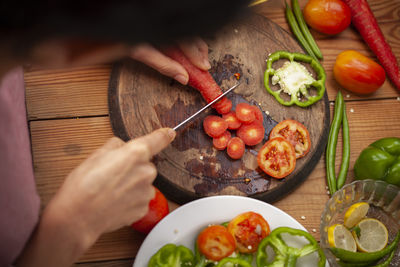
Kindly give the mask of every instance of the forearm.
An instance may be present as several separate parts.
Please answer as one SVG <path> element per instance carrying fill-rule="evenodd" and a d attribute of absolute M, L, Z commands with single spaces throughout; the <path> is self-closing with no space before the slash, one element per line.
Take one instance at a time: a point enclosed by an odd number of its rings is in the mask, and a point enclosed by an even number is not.
<path fill-rule="evenodd" d="M 68 214 L 68 211 L 59 207 L 52 206 L 51 202 L 44 212 L 38 225 L 35 231 L 18 260 L 16 266 L 28 266 L 32 267 L 39 266 L 69 266 L 75 262 L 97 239 L 98 235 L 88 230 L 86 226 L 82 224 L 79 217 Z"/>

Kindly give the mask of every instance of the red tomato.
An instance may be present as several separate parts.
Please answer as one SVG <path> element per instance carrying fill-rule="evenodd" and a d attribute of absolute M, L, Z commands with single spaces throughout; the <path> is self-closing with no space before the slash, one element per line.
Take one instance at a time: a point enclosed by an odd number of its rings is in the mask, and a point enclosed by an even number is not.
<path fill-rule="evenodd" d="M 213 145 L 216 149 L 220 150 L 224 150 L 227 146 L 228 143 L 231 138 L 231 133 L 229 131 L 225 131 L 225 133 L 221 136 L 217 138 L 213 138 Z"/>
<path fill-rule="evenodd" d="M 258 153 L 258 157 L 257 158 L 259 167 L 266 173 L 271 176 L 275 178 L 282 178 L 290 174 L 294 170 L 296 162 L 295 151 L 292 145 L 286 140 L 281 137 L 277 137 L 272 139 L 265 143 Z"/>
<path fill-rule="evenodd" d="M 262 125 L 258 122 L 254 122 L 250 124 L 243 124 L 237 131 L 237 136 L 241 138 L 244 142 L 246 145 L 251 146 L 257 145 L 259 143 L 264 139 L 265 130 Z"/>
<path fill-rule="evenodd" d="M 155 196 L 149 203 L 149 210 L 143 218 L 136 222 L 132 224 L 132 228 L 143 233 L 149 233 L 155 225 L 169 213 L 169 209 L 168 202 L 164 195 L 155 187 Z"/>
<path fill-rule="evenodd" d="M 311 145 L 310 137 L 309 133 L 307 129 L 304 125 L 297 121 L 288 119 L 281 122 L 276 125 L 272 130 L 269 137 L 271 139 L 277 137 L 281 137 L 285 139 L 290 142 L 293 146 L 295 150 L 296 158 L 300 158 L 304 156 L 309 152 Z"/>
<path fill-rule="evenodd" d="M 253 108 L 250 104 L 244 103 L 239 103 L 236 107 L 236 115 L 237 119 L 243 123 L 250 123 L 254 121 L 255 119 L 255 114 Z"/>
<path fill-rule="evenodd" d="M 260 214 L 253 212 L 247 212 L 239 215 L 229 222 L 228 227 L 228 231 L 232 234 L 235 239 L 238 250 L 243 253 L 251 253 L 255 252 L 258 248 L 259 243 L 267 236 L 270 234 L 270 227 L 268 223 Z"/>
<path fill-rule="evenodd" d="M 228 123 L 222 118 L 218 116 L 210 115 L 205 118 L 203 122 L 203 126 L 205 131 L 209 136 L 214 138 L 219 137 L 224 134 L 228 127 Z"/>
<path fill-rule="evenodd" d="M 231 233 L 227 229 L 227 228 L 221 225 L 211 225 L 204 229 L 198 236 L 197 241 L 197 245 L 199 250 L 206 258 L 214 261 L 218 261 L 230 255 L 235 251 L 236 245 L 235 240 Z"/>
<path fill-rule="evenodd" d="M 262 125 L 263 121 L 263 115 L 261 110 L 256 106 L 252 106 L 253 112 L 254 110 L 255 117 L 255 121 L 260 122 Z"/>
<path fill-rule="evenodd" d="M 382 86 L 386 78 L 384 69 L 379 64 L 358 52 L 353 50 L 348 50 L 338 54 L 333 70 L 334 76 L 337 82 L 346 89 L 358 94 L 369 94 L 374 92 Z"/>
<path fill-rule="evenodd" d="M 308 25 L 319 32 L 332 35 L 337 34 L 343 31 L 350 25 L 351 21 L 351 13 L 350 9 L 343 1 L 339 0 L 309 0 L 303 10 L 304 18 Z"/>
<path fill-rule="evenodd" d="M 223 115 L 222 118 L 226 120 L 228 124 L 228 129 L 234 130 L 238 129 L 241 125 L 241 122 L 237 119 L 236 114 L 236 113 L 232 111 L 228 113 Z"/>
<path fill-rule="evenodd" d="M 230 139 L 227 145 L 227 154 L 233 159 L 238 159 L 242 157 L 245 151 L 245 144 L 242 139 L 238 138 L 240 137 L 235 137 Z"/>

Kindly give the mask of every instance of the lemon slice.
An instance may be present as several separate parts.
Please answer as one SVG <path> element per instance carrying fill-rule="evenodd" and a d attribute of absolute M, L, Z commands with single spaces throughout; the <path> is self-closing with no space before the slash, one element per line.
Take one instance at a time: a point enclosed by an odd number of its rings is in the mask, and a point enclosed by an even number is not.
<path fill-rule="evenodd" d="M 388 233 L 387 229 L 383 223 L 376 219 L 372 218 L 366 218 L 361 220 L 354 229 L 352 233 L 356 242 L 357 247 L 360 251 L 365 252 L 374 252 L 382 250 L 387 245 L 388 241 Z"/>
<path fill-rule="evenodd" d="M 349 207 L 344 216 L 344 224 L 347 228 L 351 228 L 353 227 L 363 219 L 366 215 L 369 209 L 369 204 L 365 202 L 358 202 L 360 203 L 356 203 Z"/>
<path fill-rule="evenodd" d="M 330 245 L 330 246 L 340 248 L 354 252 L 356 252 L 357 248 L 356 243 L 351 232 L 344 226 L 340 224 L 334 224 L 328 228 L 328 241 Z"/>

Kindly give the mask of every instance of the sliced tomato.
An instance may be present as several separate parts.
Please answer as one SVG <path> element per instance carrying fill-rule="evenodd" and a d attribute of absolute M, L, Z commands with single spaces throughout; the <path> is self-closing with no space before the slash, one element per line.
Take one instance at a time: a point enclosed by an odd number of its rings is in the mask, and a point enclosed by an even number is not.
<path fill-rule="evenodd" d="M 252 105 L 245 103 L 238 103 L 236 107 L 236 115 L 237 119 L 243 123 L 250 123 L 254 121 L 255 119 L 255 114 Z"/>
<path fill-rule="evenodd" d="M 281 137 L 275 137 L 264 144 L 258 153 L 257 161 L 260 168 L 266 173 L 271 176 L 275 178 L 282 178 L 287 176 L 294 170 L 296 162 L 295 150 L 289 141 Z"/>
<path fill-rule="evenodd" d="M 262 125 L 263 121 L 263 116 L 262 112 L 258 107 L 253 105 L 254 106 L 251 106 L 255 115 L 255 121 L 260 122 Z"/>
<path fill-rule="evenodd" d="M 225 132 L 222 136 L 215 138 L 213 138 L 213 145 L 216 149 L 220 150 L 224 150 L 226 148 L 228 143 L 231 138 L 231 133 L 229 131 L 225 131 Z"/>
<path fill-rule="evenodd" d="M 228 231 L 232 234 L 235 239 L 238 250 L 243 253 L 252 253 L 257 251 L 259 243 L 267 236 L 270 234 L 270 227 L 267 221 L 260 214 L 249 211 L 241 214 L 237 216 L 229 222 L 228 227 Z"/>
<path fill-rule="evenodd" d="M 305 156 L 309 151 L 311 146 L 310 135 L 307 129 L 304 125 L 297 121 L 288 119 L 280 122 L 273 128 L 270 134 L 270 139 L 277 137 L 282 137 L 288 141 L 292 144 L 295 150 L 296 158 L 300 158 Z"/>
<path fill-rule="evenodd" d="M 259 144 L 264 138 L 265 130 L 263 127 L 263 125 L 258 122 L 254 122 L 250 124 L 243 124 L 237 131 L 237 136 L 241 138 L 243 140 L 245 144 L 249 146 L 253 146 Z"/>
<path fill-rule="evenodd" d="M 197 245 L 200 252 L 209 260 L 218 261 L 230 255 L 235 251 L 236 245 L 235 240 L 231 233 L 227 229 L 227 228 L 221 225 L 211 225 L 206 228 L 199 233 L 197 240 Z"/>
<path fill-rule="evenodd" d="M 203 127 L 207 135 L 214 138 L 222 136 L 224 134 L 228 127 L 228 123 L 222 118 L 218 116 L 210 115 L 205 118 L 203 122 Z"/>
<path fill-rule="evenodd" d="M 242 139 L 238 138 L 240 137 L 235 137 L 230 139 L 227 145 L 227 154 L 233 159 L 240 159 L 243 155 L 245 151 L 245 144 Z"/>
<path fill-rule="evenodd" d="M 226 120 L 228 124 L 228 129 L 234 130 L 238 129 L 241 125 L 242 123 L 237 119 L 236 114 L 236 113 L 232 111 L 228 113 L 223 115 L 222 118 Z"/>

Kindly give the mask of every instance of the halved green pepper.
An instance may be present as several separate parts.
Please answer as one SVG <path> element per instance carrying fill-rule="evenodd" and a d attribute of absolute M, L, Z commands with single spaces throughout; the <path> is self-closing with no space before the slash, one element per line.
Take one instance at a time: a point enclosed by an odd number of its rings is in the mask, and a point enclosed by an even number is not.
<path fill-rule="evenodd" d="M 285 51 L 277 51 L 270 55 L 267 61 L 267 68 L 264 74 L 264 84 L 267 91 L 276 98 L 277 101 L 283 105 L 288 106 L 295 104 L 301 107 L 307 107 L 318 101 L 323 97 L 325 90 L 325 86 L 326 74 L 321 64 L 317 60 L 310 56 L 299 53 L 292 53 Z M 285 59 L 289 60 L 280 68 L 276 70 L 272 66 L 272 64 L 280 59 Z M 308 63 L 315 72 L 318 78 L 314 79 L 305 66 L 299 63 L 300 62 Z M 274 85 L 278 83 L 280 86 L 280 90 L 272 90 L 270 86 L 270 75 L 272 84 Z M 308 90 L 311 86 L 315 88 L 317 93 L 316 95 L 310 95 Z M 284 100 L 281 96 L 282 92 L 287 93 L 290 97 L 289 101 Z M 307 100 L 303 101 L 304 97 Z"/>
<path fill-rule="evenodd" d="M 322 267 L 325 266 L 326 260 L 325 254 L 311 234 L 310 234 L 305 231 L 288 227 L 280 227 L 273 230 L 270 235 L 263 239 L 259 245 L 256 258 L 257 267 L 276 267 L 280 266 L 289 267 L 293 267 L 296 265 L 297 259 L 304 256 L 314 252 L 317 252 L 319 256 L 318 267 Z M 285 233 L 295 236 L 301 236 L 306 238 L 310 243 L 300 248 L 288 246 L 281 235 Z M 268 256 L 266 250 L 268 246 L 272 247 L 275 253 L 274 259 L 270 262 L 268 262 Z"/>
<path fill-rule="evenodd" d="M 361 152 L 355 163 L 354 167 L 355 179 L 368 179 L 383 180 L 388 183 L 400 186 L 400 138 L 392 137 L 388 138 L 383 138 L 378 140 L 371 144 Z"/>
<path fill-rule="evenodd" d="M 174 244 L 166 244 L 155 253 L 149 260 L 148 267 L 193 267 L 195 263 L 195 258 L 193 252 L 188 248 L 182 245 L 178 246 Z"/>

